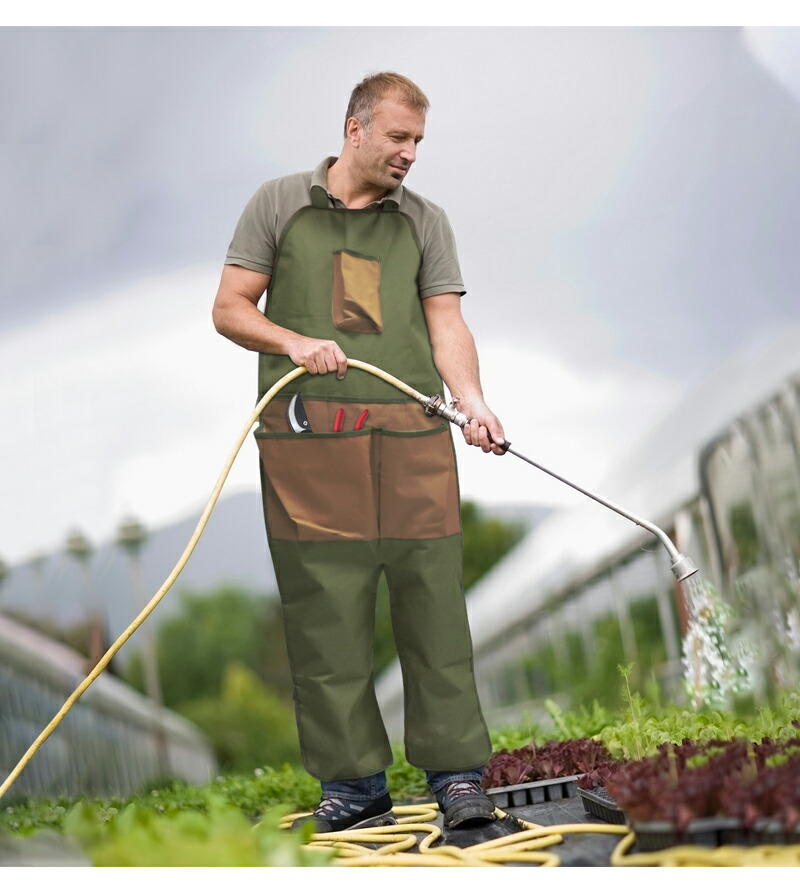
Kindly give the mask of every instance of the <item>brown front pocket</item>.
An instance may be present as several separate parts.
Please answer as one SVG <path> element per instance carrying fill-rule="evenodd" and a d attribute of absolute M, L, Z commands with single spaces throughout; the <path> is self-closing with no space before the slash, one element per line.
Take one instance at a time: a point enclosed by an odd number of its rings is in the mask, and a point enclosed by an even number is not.
<path fill-rule="evenodd" d="M 453 535 L 461 531 L 459 496 L 454 451 L 449 426 L 440 430 L 420 433 L 393 433 L 385 430 L 381 435 L 380 504 L 379 520 L 382 538 L 408 539 L 432 539 Z"/>
<path fill-rule="evenodd" d="M 347 251 L 342 251 L 333 254 L 334 269 L 333 278 L 332 311 L 333 322 L 336 327 L 345 331 L 368 333 L 379 333 L 383 330 L 380 297 L 380 261 Z"/>
<path fill-rule="evenodd" d="M 379 429 L 337 433 L 271 433 L 257 430 L 256 437 L 263 467 L 265 507 L 270 535 L 275 539 L 300 541 L 394 539 L 429 539 L 449 536 L 460 532 L 460 512 L 455 457 L 449 427 L 417 432 L 393 432 Z"/>
<path fill-rule="evenodd" d="M 263 466 L 265 504 L 270 535 L 277 539 L 304 541 L 375 539 L 378 535 L 375 487 L 372 474 L 371 432 L 357 433 L 320 434 L 316 433 L 257 435 L 257 442 Z"/>

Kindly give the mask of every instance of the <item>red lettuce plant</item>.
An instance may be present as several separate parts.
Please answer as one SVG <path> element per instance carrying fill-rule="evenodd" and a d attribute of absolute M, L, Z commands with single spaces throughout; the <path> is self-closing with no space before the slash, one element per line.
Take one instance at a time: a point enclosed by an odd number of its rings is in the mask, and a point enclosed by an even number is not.
<path fill-rule="evenodd" d="M 583 774 L 610 760 L 610 754 L 604 745 L 590 738 L 560 741 L 550 740 L 538 746 L 533 742 L 521 748 L 499 750 L 491 756 L 484 770 L 482 785 L 485 789 L 495 788 Z"/>
<path fill-rule="evenodd" d="M 598 766 L 586 773 L 582 774 L 577 778 L 576 783 L 579 788 L 586 790 L 591 790 L 600 787 L 604 788 L 610 779 L 619 771 L 620 767 L 626 764 L 624 761 L 616 760 L 601 762 Z"/>
<path fill-rule="evenodd" d="M 599 770 L 591 775 L 593 782 L 601 784 L 631 822 L 664 821 L 673 823 L 680 832 L 693 819 L 714 817 L 735 818 L 747 829 L 758 819 L 776 819 L 788 830 L 793 830 L 800 822 L 800 740 L 796 738 L 780 741 L 764 738 L 759 744 L 743 740 L 697 742 L 685 740 L 678 744 L 663 744 L 656 755 L 640 760 L 621 763 L 615 770 Z"/>

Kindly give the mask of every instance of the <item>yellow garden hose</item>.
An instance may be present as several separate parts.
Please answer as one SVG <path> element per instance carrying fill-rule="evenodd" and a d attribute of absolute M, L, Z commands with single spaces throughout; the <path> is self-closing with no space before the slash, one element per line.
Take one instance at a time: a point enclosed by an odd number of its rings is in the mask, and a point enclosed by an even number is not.
<path fill-rule="evenodd" d="M 610 856 L 609 867 L 795 867 L 800 866 L 800 845 L 785 844 L 748 846 L 728 845 L 715 848 L 687 845 L 678 845 L 653 852 L 634 852 L 636 835 L 627 825 L 598 822 L 562 824 L 544 826 L 515 817 L 498 808 L 494 811 L 498 820 L 509 819 L 520 827 L 520 831 L 464 847 L 441 843 L 442 829 L 434 823 L 439 813 L 437 803 L 394 806 L 393 810 L 398 822 L 394 825 L 311 835 L 307 850 L 327 853 L 334 867 L 443 867 L 529 865 L 556 867 L 561 865 L 560 855 L 547 849 L 564 843 L 564 837 L 571 834 L 620 836 Z M 288 828 L 300 813 L 283 817 L 281 828 Z"/>
<path fill-rule="evenodd" d="M 627 826 L 603 823 L 571 824 L 543 826 L 516 818 L 497 808 L 494 813 L 499 820 L 509 819 L 520 827 L 520 831 L 465 847 L 440 843 L 443 831 L 434 822 L 440 812 L 436 803 L 394 806 L 393 811 L 398 821 L 395 825 L 354 829 L 332 833 L 312 834 L 307 850 L 333 852 L 332 865 L 346 867 L 426 867 L 495 866 L 530 864 L 550 867 L 561 866 L 559 855 L 545 849 L 563 843 L 563 835 L 569 833 L 625 835 L 630 832 Z M 293 820 L 304 815 L 292 814 L 284 817 L 280 828 L 289 828 Z M 417 834 L 424 834 L 418 842 Z"/>

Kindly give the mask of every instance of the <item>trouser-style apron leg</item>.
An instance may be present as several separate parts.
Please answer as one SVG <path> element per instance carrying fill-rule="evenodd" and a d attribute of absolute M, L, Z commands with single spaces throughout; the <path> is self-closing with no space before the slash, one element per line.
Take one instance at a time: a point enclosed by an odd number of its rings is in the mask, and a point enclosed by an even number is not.
<path fill-rule="evenodd" d="M 382 540 L 381 546 L 389 588 L 393 630 L 403 677 L 405 700 L 405 747 L 408 761 L 418 768 L 430 770 L 465 770 L 483 766 L 491 754 L 491 741 L 481 710 L 474 679 L 472 645 L 462 584 L 462 538 L 460 534 L 444 538 L 412 541 L 402 540 Z"/>
<path fill-rule="evenodd" d="M 273 429 L 285 422 L 285 404 L 277 404 L 258 437 L 262 460 L 262 484 L 270 547 L 281 599 L 302 757 L 307 771 L 322 782 L 367 777 L 386 769 L 394 759 L 375 694 L 373 663 L 375 600 L 381 571 L 386 572 L 394 633 L 404 681 L 406 752 L 409 763 L 425 770 L 469 770 L 484 765 L 492 751 L 476 691 L 471 640 L 462 585 L 462 541 L 453 443 L 447 425 L 414 425 L 431 420 L 419 412 L 373 402 L 343 405 L 352 414 L 363 408 L 389 426 L 361 431 L 295 434 Z M 311 426 L 330 427 L 336 403 L 307 401 Z"/>
<path fill-rule="evenodd" d="M 382 771 L 394 761 L 374 691 L 373 660 L 376 592 L 381 569 L 377 556 L 377 541 L 296 542 L 271 539 L 271 548 L 281 599 L 290 665 L 294 684 L 294 700 L 302 758 L 307 771 L 316 778 L 327 781 L 365 777 Z"/>

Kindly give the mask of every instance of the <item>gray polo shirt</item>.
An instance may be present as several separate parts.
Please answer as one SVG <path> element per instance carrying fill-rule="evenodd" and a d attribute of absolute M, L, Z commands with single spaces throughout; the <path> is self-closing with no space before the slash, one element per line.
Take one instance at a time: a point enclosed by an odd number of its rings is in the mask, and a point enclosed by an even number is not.
<path fill-rule="evenodd" d="M 263 274 L 272 275 L 280 235 L 288 222 L 299 209 L 311 205 L 311 189 L 316 186 L 325 189 L 332 208 L 347 208 L 327 191 L 327 170 L 337 159 L 329 156 L 312 172 L 302 172 L 271 180 L 261 185 L 245 207 L 237 225 L 224 263 L 238 265 Z M 451 226 L 443 209 L 401 185 L 371 207 L 390 200 L 411 220 L 422 254 L 422 262 L 418 280 L 420 298 L 453 292 L 463 295 L 465 291 L 457 256 L 455 240 Z"/>

